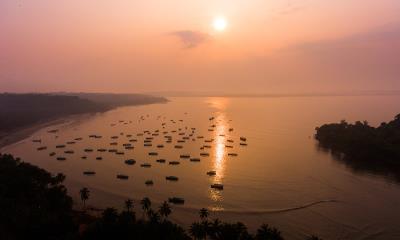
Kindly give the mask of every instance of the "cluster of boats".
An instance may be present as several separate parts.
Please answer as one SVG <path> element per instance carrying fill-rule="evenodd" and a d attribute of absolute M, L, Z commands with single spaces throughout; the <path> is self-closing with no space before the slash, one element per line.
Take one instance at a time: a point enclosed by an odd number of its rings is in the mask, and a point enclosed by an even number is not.
<path fill-rule="evenodd" d="M 202 135 L 196 134 L 196 128 L 192 127 L 178 127 L 167 132 L 166 127 L 170 124 L 182 123 L 183 119 L 176 120 L 164 121 L 161 124 L 161 128 L 153 131 L 145 130 L 136 134 L 120 132 L 119 134 L 110 136 L 109 148 L 102 147 L 97 149 L 89 147 L 82 149 L 84 154 L 79 158 L 84 159 L 88 159 L 88 155 L 95 152 L 104 153 L 111 153 L 117 155 L 130 155 L 129 150 L 133 150 L 138 146 L 137 142 L 142 138 L 144 148 L 150 148 L 154 150 L 148 152 L 148 156 L 160 156 L 159 152 L 155 151 L 157 149 L 162 149 L 170 146 L 176 149 L 184 149 L 186 142 L 204 142 L 200 147 L 199 157 L 184 153 L 179 155 L 179 159 L 168 161 L 162 158 L 155 159 L 156 163 L 164 164 L 168 162 L 168 165 L 176 166 L 181 164 L 181 160 L 188 160 L 191 162 L 201 162 L 201 158 L 208 158 L 211 154 L 208 150 L 213 148 L 214 138 L 206 138 Z M 83 137 L 77 137 L 72 140 L 64 143 L 55 145 L 56 150 L 49 153 L 49 157 L 54 157 L 59 161 L 64 161 L 68 158 L 64 156 L 55 156 L 62 150 L 83 140 Z M 225 148 L 230 149 L 234 149 L 234 145 L 235 141 L 224 134 L 215 134 L 216 138 L 226 138 Z M 213 123 L 206 129 L 212 133 L 217 128 L 218 122 L 213 122 L 215 117 L 208 118 Z M 215 183 L 210 186 L 212 189 L 221 191 L 225 186 L 221 183 Z M 172 203 L 179 204 L 184 204 L 184 199 L 175 197 L 168 200 Z M 109 124 L 112 128 L 120 124 L 126 125 L 132 123 L 132 121 L 125 121 L 121 120 L 116 123 Z M 247 138 L 243 136 L 239 138 L 239 146 L 247 146 Z M 126 165 L 135 165 L 137 160 L 130 158 L 123 161 Z M 116 179 L 129 180 L 129 175 L 123 174 L 117 174 Z M 180 179 L 176 176 L 166 176 L 165 180 L 175 182 Z M 90 139 L 102 139 L 103 135 L 91 134 L 87 136 Z M 87 170 L 82 173 L 87 176 L 93 176 L 97 173 L 92 170 Z M 146 168 L 151 168 L 152 164 L 148 162 L 142 162 L 139 167 Z M 211 170 L 205 173 L 210 177 L 217 176 L 217 171 Z M 74 155 L 76 150 L 64 150 L 62 153 L 70 155 Z M 145 186 L 153 186 L 155 181 L 146 179 Z M 138 123 L 144 121 L 150 116 L 149 115 L 139 117 Z M 236 157 L 239 153 L 231 152 L 225 154 L 230 157 Z M 47 146 L 41 146 L 36 149 L 42 151 L 47 150 Z M 41 144 L 43 143 L 41 139 L 34 139 L 33 142 Z M 96 160 L 103 160 L 103 156 L 96 156 Z M 50 130 L 49 133 L 58 133 L 58 130 Z M 234 128 L 229 128 L 229 132 L 233 132 Z M 160 143 L 160 136 L 164 143 Z M 156 119 L 161 121 L 161 116 Z M 175 141 L 174 145 L 170 144 Z"/>

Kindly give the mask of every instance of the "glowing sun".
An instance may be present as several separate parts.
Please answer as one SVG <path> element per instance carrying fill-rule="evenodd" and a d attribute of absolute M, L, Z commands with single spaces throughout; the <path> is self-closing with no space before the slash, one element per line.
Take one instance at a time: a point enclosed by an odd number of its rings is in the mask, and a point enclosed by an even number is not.
<path fill-rule="evenodd" d="M 218 31 L 220 32 L 225 30 L 227 26 L 227 22 L 225 18 L 221 17 L 216 17 L 218 18 L 215 18 L 213 22 L 213 26 L 214 30 Z"/>

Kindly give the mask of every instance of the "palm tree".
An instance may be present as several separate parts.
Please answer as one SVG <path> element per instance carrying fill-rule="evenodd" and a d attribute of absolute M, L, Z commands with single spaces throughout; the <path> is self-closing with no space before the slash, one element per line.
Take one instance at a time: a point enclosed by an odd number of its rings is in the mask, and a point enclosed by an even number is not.
<path fill-rule="evenodd" d="M 90 193 L 89 189 L 85 187 L 81 189 L 80 192 L 80 196 L 83 203 L 83 207 L 85 208 L 85 204 L 88 199 L 89 199 Z"/>
<path fill-rule="evenodd" d="M 205 219 L 206 221 L 209 215 L 209 213 L 207 209 L 206 208 L 202 208 L 201 210 L 200 208 L 199 215 L 201 219 L 202 220 L 204 221 Z"/>
<path fill-rule="evenodd" d="M 164 220 L 166 220 L 171 213 L 172 212 L 171 208 L 167 202 L 165 200 L 161 206 L 160 205 L 159 212 L 162 217 L 164 217 Z"/>
<path fill-rule="evenodd" d="M 129 199 L 128 198 L 125 202 L 125 206 L 128 212 L 130 212 L 130 209 L 133 208 L 133 200 Z"/>
<path fill-rule="evenodd" d="M 203 239 L 205 238 L 207 234 L 204 228 L 203 224 L 199 223 L 200 222 L 195 222 L 190 226 L 189 231 L 190 235 L 195 239 Z"/>
<path fill-rule="evenodd" d="M 147 212 L 148 217 L 150 222 L 153 223 L 159 223 L 160 221 L 160 214 L 157 212 L 153 211 L 153 209 L 149 209 Z"/>
<path fill-rule="evenodd" d="M 146 197 L 142 199 L 140 203 L 141 203 L 142 207 L 142 208 L 144 212 L 143 214 L 144 216 L 144 213 L 148 213 L 148 212 L 151 207 L 151 202 L 149 198 L 147 197 Z"/>
<path fill-rule="evenodd" d="M 260 226 L 260 227 L 257 231 L 256 237 L 255 239 L 259 240 L 257 239 L 276 240 L 283 240 L 283 238 L 281 235 L 281 234 L 276 228 L 270 227 L 266 224 L 264 224 Z"/>

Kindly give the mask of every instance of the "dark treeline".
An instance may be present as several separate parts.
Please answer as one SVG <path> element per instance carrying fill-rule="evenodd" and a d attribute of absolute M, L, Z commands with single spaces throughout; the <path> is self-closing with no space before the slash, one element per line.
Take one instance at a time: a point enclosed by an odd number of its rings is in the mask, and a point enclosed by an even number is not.
<path fill-rule="evenodd" d="M 140 105 L 156 103 L 162 103 L 167 102 L 167 99 L 162 97 L 153 96 L 141 94 L 123 94 L 101 93 L 65 93 L 65 95 L 75 96 L 95 102 L 103 104 L 108 106 L 115 107 L 131 105 Z"/>
<path fill-rule="evenodd" d="M 192 224 L 188 230 L 170 221 L 169 217 L 172 212 L 171 206 L 166 202 L 157 208 L 153 208 L 150 199 L 144 198 L 136 207 L 136 202 L 129 199 L 125 201 L 125 209 L 120 212 L 113 208 L 108 208 L 103 211 L 102 216 L 97 218 L 89 216 L 83 211 L 76 211 L 72 210 L 73 201 L 67 194 L 66 188 L 62 184 L 65 177 L 60 174 L 54 176 L 42 169 L 14 158 L 10 155 L 0 155 L 0 210 L 0 239 L 12 240 L 17 239 L 124 239 L 181 239 L 248 240 L 280 240 L 284 239 L 278 229 L 262 224 L 255 234 L 249 233 L 245 225 L 239 222 L 235 223 L 222 222 L 217 219 L 210 219 L 208 209 L 199 210 L 199 221 Z M 90 189 L 82 188 L 80 193 L 84 208 L 90 197 Z M 318 237 L 312 236 L 305 239 L 318 240 Z M 136 214 L 135 209 L 140 208 L 140 213 Z"/>
<path fill-rule="evenodd" d="M 65 95 L 37 94 L 9 94 L 0 94 L 0 133 L 7 133 L 19 128 L 43 121 L 46 121 L 74 114 L 101 112 L 106 111 L 119 106 L 145 104 L 161 102 L 165 102 L 167 99 L 137 94 L 126 94 L 122 95 L 112 94 L 76 94 L 79 96 Z"/>
<path fill-rule="evenodd" d="M 326 124 L 316 128 L 316 138 L 319 142 L 320 146 L 325 149 L 331 150 L 333 154 L 355 170 L 367 170 L 388 175 L 393 175 L 400 180 L 400 113 L 391 121 L 382 123 L 377 127 L 372 127 L 366 121 L 362 122 L 358 121 L 353 124 L 351 124 L 343 120 L 339 123 Z"/>

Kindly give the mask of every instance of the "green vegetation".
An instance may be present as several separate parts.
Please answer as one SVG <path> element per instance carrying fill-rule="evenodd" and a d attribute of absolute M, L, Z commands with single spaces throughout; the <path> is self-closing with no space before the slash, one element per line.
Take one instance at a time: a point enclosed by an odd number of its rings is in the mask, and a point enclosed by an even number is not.
<path fill-rule="evenodd" d="M 149 198 L 145 198 L 140 201 L 141 209 L 143 215 L 142 219 L 137 219 L 134 209 L 135 204 L 130 198 L 125 201 L 126 210 L 119 212 L 113 208 L 108 208 L 104 210 L 101 217 L 97 218 L 91 217 L 82 212 L 72 211 L 72 199 L 67 194 L 66 188 L 62 184 L 65 177 L 60 174 L 54 176 L 42 169 L 14 158 L 10 155 L 0 155 L 0 208 L 0 239 L 81 239 L 85 240 L 112 239 L 178 239 L 248 240 L 283 240 L 282 234 L 276 229 L 263 223 L 254 235 L 249 233 L 244 223 L 228 223 L 215 219 L 209 219 L 209 211 L 204 208 L 199 211 L 200 221 L 193 223 L 187 231 L 180 226 L 167 219 L 172 212 L 171 206 L 166 202 L 162 203 L 157 211 L 152 209 L 152 204 Z M 83 205 L 89 199 L 90 193 L 89 189 L 81 188 L 80 194 Z M 319 239 L 314 236 L 307 239 Z"/>
<path fill-rule="evenodd" d="M 366 121 L 362 122 L 358 121 L 353 124 L 350 124 L 343 120 L 340 123 L 326 124 L 316 128 L 316 138 L 323 149 L 328 149 L 337 157 L 355 170 L 364 170 L 386 175 L 394 176 L 400 181 L 400 113 L 391 121 L 387 123 L 383 123 L 377 127 L 370 126 Z"/>

